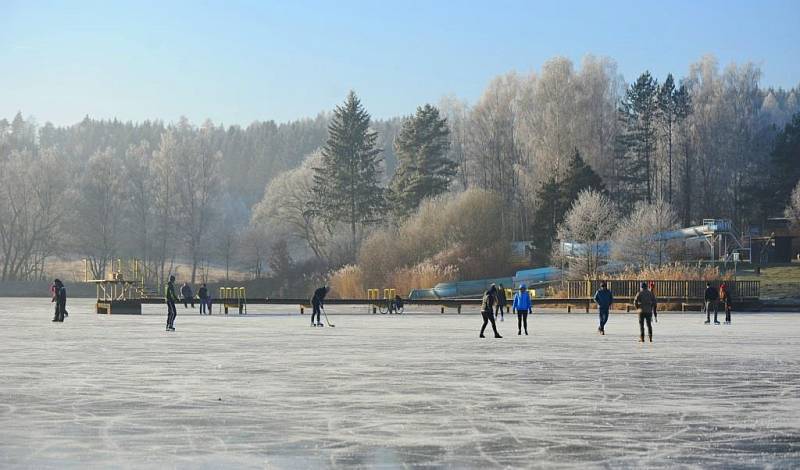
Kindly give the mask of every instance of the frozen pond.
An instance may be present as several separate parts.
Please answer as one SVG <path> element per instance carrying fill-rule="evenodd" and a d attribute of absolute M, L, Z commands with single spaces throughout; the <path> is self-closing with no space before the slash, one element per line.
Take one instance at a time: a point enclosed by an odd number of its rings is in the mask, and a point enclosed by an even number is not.
<path fill-rule="evenodd" d="M 670 467 L 690 465 L 725 468 L 799 467 L 800 456 L 800 314 L 735 314 L 733 326 L 703 326 L 700 314 L 663 314 L 655 327 L 655 343 L 640 345 L 635 315 L 612 314 L 605 336 L 597 336 L 595 315 L 538 314 L 529 319 L 531 336 L 516 336 L 516 322 L 498 323 L 505 339 L 478 339 L 478 315 L 330 315 L 337 328 L 310 328 L 308 315 L 288 314 L 201 317 L 179 307 L 175 333 L 165 333 L 161 308 L 151 307 L 144 316 L 97 316 L 88 300 L 71 300 L 67 322 L 54 325 L 48 299 L 2 299 L 0 310 L 0 462 L 1 468 L 272 468 L 423 467 L 482 468 L 523 467 Z"/>

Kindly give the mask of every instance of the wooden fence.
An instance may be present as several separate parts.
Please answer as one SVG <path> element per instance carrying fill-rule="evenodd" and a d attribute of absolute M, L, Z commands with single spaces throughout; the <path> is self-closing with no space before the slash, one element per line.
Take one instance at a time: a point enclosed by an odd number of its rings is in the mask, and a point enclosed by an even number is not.
<path fill-rule="evenodd" d="M 639 290 L 642 282 L 654 282 L 655 286 L 653 290 L 657 297 L 667 299 L 681 299 L 685 301 L 703 300 L 707 281 L 664 280 L 656 281 L 628 280 L 608 280 L 606 284 L 616 298 L 633 298 Z M 759 299 L 760 289 L 759 281 L 723 281 L 734 299 L 742 300 L 749 299 Z M 601 280 L 585 280 L 581 281 L 565 281 L 569 298 L 591 298 L 600 285 Z M 722 281 L 710 281 L 713 288 L 718 289 Z"/>

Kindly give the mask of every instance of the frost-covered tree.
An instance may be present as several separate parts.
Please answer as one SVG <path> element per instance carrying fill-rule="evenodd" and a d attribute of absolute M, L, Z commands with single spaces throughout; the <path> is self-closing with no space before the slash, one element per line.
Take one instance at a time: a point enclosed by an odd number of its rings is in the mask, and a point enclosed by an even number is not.
<path fill-rule="evenodd" d="M 615 203 L 607 196 L 599 191 L 591 190 L 586 190 L 581 192 L 571 207 L 558 231 L 558 237 L 562 243 L 569 243 L 572 249 L 563 255 L 568 256 L 570 272 L 572 276 L 594 276 L 598 271 L 601 265 L 601 261 L 608 256 L 608 244 L 617 227 L 619 216 Z"/>
<path fill-rule="evenodd" d="M 678 228 L 676 213 L 668 201 L 659 198 L 652 203 L 644 201 L 638 202 L 630 215 L 621 222 L 614 236 L 612 250 L 612 258 L 630 265 L 641 267 L 653 264 L 659 265 L 670 261 L 668 247 L 671 240 L 661 234 Z"/>
<path fill-rule="evenodd" d="M 800 182 L 799 180 L 791 195 L 789 203 L 786 208 L 784 212 L 785 217 L 789 219 L 793 226 L 800 227 Z"/>

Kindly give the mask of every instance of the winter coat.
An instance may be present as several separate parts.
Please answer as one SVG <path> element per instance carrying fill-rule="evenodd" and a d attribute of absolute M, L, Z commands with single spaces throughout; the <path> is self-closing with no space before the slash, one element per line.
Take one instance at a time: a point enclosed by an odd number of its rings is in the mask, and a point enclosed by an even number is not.
<path fill-rule="evenodd" d="M 55 300 L 58 306 L 65 306 L 67 298 L 67 293 L 66 289 L 63 284 L 56 284 L 54 287 Z"/>
<path fill-rule="evenodd" d="M 327 293 L 327 289 L 324 287 L 322 287 L 315 290 L 313 295 L 311 299 L 311 303 L 313 304 L 322 305 L 324 301 L 324 299 Z"/>
<path fill-rule="evenodd" d="M 513 301 L 512 305 L 514 310 L 521 311 L 530 311 L 532 308 L 532 304 L 529 291 L 525 290 L 526 291 L 520 291 L 514 294 Z"/>
<path fill-rule="evenodd" d="M 718 295 L 717 290 L 710 286 L 705 290 L 704 299 L 706 301 L 714 301 L 718 299 Z"/>
<path fill-rule="evenodd" d="M 507 304 L 507 300 L 504 288 L 497 288 L 496 293 L 497 306 L 498 305 L 503 307 Z"/>
<path fill-rule="evenodd" d="M 641 289 L 637 294 L 634 299 L 634 306 L 639 309 L 639 313 L 652 314 L 657 304 L 657 300 L 655 296 L 651 291 L 645 289 Z"/>
<path fill-rule="evenodd" d="M 174 289 L 174 283 L 172 282 L 168 282 L 165 287 L 165 300 L 174 302 L 178 300 Z"/>
<path fill-rule="evenodd" d="M 198 296 L 200 299 L 204 299 L 208 298 L 208 291 L 207 287 L 201 287 L 198 291 Z"/>
<path fill-rule="evenodd" d="M 482 300 L 481 307 L 481 311 L 485 313 L 493 313 L 493 308 L 496 302 L 496 291 L 493 289 L 488 289 L 484 294 Z"/>
<path fill-rule="evenodd" d="M 608 310 L 614 302 L 612 291 L 606 288 L 601 288 L 596 291 L 593 299 L 601 310 Z"/>
<path fill-rule="evenodd" d="M 181 286 L 181 294 L 184 299 L 189 299 L 193 297 L 191 288 L 188 284 Z"/>

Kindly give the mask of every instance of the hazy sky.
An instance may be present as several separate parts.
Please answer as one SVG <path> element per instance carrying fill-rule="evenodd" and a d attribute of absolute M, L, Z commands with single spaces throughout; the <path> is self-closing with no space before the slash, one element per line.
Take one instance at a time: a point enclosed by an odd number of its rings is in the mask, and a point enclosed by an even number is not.
<path fill-rule="evenodd" d="M 626 2 L 444 1 L 259 1 L 59 1 L 0 0 L 0 117 L 12 117 L 18 110 L 43 122 L 72 123 L 86 116 L 127 120 L 160 119 L 171 121 L 184 114 L 197 123 L 208 117 L 217 122 L 246 124 L 257 119 L 289 120 L 314 115 L 342 101 L 348 89 L 354 89 L 375 118 L 412 113 L 416 106 L 452 93 L 473 103 L 493 76 L 513 70 L 528 72 L 557 54 L 577 62 L 588 53 L 613 57 L 627 81 L 649 68 L 660 79 L 669 71 L 682 76 L 703 54 L 714 53 L 721 63 L 752 61 L 763 67 L 762 85 L 790 87 L 800 84 L 800 1 L 634 1 Z"/>

